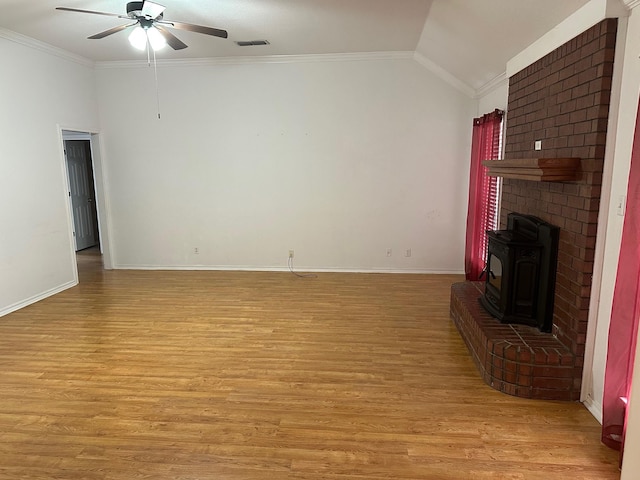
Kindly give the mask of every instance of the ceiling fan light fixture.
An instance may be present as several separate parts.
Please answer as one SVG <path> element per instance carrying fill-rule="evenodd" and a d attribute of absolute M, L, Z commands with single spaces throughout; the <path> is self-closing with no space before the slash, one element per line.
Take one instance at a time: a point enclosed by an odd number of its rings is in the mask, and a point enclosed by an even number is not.
<path fill-rule="evenodd" d="M 147 35 L 144 29 L 140 26 L 136 26 L 131 33 L 128 38 L 131 45 L 135 48 L 142 51 L 146 49 L 147 45 Z"/>
<path fill-rule="evenodd" d="M 167 43 L 165 38 L 159 30 L 154 27 L 151 27 L 146 30 L 146 33 L 150 44 L 153 50 L 156 51 L 160 50 L 165 47 Z"/>
<path fill-rule="evenodd" d="M 114 13 L 80 9 L 68 7 L 56 7 L 57 10 L 115 17 L 129 20 L 134 22 L 113 27 L 88 37 L 88 39 L 101 39 L 129 28 L 135 27 L 128 38 L 133 47 L 142 51 L 148 51 L 150 47 L 154 52 L 163 48 L 168 45 L 174 50 L 181 50 L 188 47 L 168 29 L 176 29 L 189 31 L 221 38 L 228 38 L 228 31 L 220 29 L 188 23 L 165 20 L 164 15 L 165 7 L 150 0 L 128 2 L 126 8 L 127 16 Z"/>

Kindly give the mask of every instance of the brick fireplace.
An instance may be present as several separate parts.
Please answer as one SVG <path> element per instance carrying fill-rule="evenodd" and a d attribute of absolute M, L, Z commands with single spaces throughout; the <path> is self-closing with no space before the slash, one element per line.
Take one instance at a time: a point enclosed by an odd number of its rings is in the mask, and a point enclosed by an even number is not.
<path fill-rule="evenodd" d="M 500 391 L 521 397 L 578 400 L 580 393 L 601 189 L 617 26 L 617 19 L 606 19 L 521 71 L 510 78 L 504 156 L 508 159 L 577 157 L 581 159 L 577 181 L 552 182 L 509 179 L 503 179 L 500 225 L 505 229 L 507 214 L 514 212 L 535 216 L 560 228 L 552 333 L 544 334 L 531 327 L 504 325 L 489 315 L 477 304 L 483 285 L 469 282 L 452 286 L 451 315 L 485 381 Z M 542 151 L 534 151 L 534 143 L 542 140 Z"/>

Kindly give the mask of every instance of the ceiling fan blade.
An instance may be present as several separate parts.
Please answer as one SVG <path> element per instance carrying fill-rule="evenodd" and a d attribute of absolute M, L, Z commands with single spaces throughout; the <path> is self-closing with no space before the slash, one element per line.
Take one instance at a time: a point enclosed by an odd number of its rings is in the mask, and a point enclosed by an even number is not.
<path fill-rule="evenodd" d="M 210 27 L 203 26 L 187 23 L 164 20 L 158 21 L 155 24 L 160 23 L 171 26 L 178 29 L 190 31 L 214 36 L 224 38 L 228 37 L 227 31 Z"/>
<path fill-rule="evenodd" d="M 118 26 L 88 37 L 88 39 L 100 39 L 105 37 L 123 30 L 129 27 L 136 25 L 139 22 L 134 22 L 134 23 L 122 25 Z"/>
<path fill-rule="evenodd" d="M 79 9 L 66 7 L 56 7 L 56 10 L 75 12 L 84 13 L 94 14 L 107 16 L 111 16 L 121 18 L 130 18 L 128 17 L 123 15 L 105 12 L 103 12 L 88 10 Z"/>
<path fill-rule="evenodd" d="M 170 32 L 161 26 L 156 22 L 154 26 L 163 36 L 167 42 L 168 45 L 175 50 L 180 50 L 186 48 L 188 46 Z"/>
<path fill-rule="evenodd" d="M 142 7 L 141 14 L 143 16 L 150 19 L 155 19 L 159 17 L 167 7 L 155 3 L 150 1 L 145 0 Z"/>

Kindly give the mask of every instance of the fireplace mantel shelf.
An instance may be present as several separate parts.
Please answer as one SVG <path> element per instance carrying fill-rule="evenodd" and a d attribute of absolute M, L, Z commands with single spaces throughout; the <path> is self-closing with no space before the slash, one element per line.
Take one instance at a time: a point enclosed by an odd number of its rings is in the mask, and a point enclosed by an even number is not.
<path fill-rule="evenodd" d="M 488 168 L 488 176 L 537 181 L 557 182 L 577 180 L 580 163 L 580 158 L 528 158 L 526 159 L 518 159 L 486 160 L 481 163 Z"/>

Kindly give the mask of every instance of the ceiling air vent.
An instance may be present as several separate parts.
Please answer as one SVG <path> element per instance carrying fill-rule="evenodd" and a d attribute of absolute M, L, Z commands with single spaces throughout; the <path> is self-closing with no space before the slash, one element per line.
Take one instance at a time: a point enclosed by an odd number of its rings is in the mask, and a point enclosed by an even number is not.
<path fill-rule="evenodd" d="M 234 42 L 239 46 L 243 46 L 241 47 L 248 46 L 270 45 L 270 42 L 266 40 L 255 40 L 251 41 L 238 41 Z"/>

